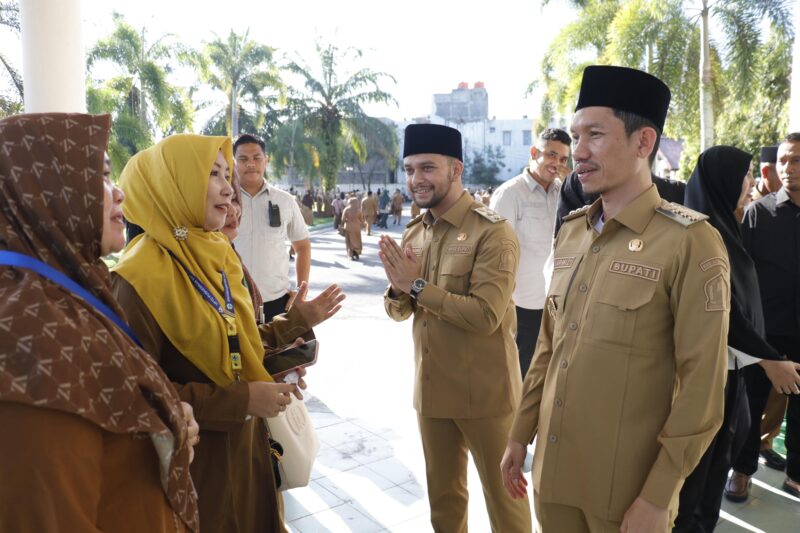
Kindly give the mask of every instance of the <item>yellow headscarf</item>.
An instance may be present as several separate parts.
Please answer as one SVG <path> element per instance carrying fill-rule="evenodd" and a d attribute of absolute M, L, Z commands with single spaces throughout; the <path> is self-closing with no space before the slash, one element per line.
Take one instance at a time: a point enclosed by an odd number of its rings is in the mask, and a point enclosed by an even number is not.
<path fill-rule="evenodd" d="M 126 196 L 123 206 L 124 217 L 143 228 L 144 232 L 128 244 L 119 263 L 113 270 L 132 285 L 172 345 L 217 385 L 228 385 L 234 381 L 224 320 L 196 289 L 181 265 L 170 256 L 170 251 L 210 290 L 220 303 L 225 305 L 221 271 L 225 271 L 234 302 L 236 322 L 243 368 L 241 376 L 244 381 L 273 381 L 262 363 L 264 354 L 249 293 L 242 283 L 243 273 L 240 261 L 227 238 L 221 232 L 208 232 L 203 229 L 209 174 L 220 149 L 233 171 L 231 140 L 227 138 L 183 134 L 171 136 L 132 157 L 120 175 L 120 185 Z M 188 228 L 188 238 L 179 241 L 172 233 L 175 227 Z"/>

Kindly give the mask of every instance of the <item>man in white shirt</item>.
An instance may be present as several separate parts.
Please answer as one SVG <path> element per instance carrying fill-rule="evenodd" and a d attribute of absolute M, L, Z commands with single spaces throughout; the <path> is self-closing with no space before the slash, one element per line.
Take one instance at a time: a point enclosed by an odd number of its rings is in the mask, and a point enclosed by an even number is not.
<path fill-rule="evenodd" d="M 551 250 L 558 199 L 562 176 L 566 175 L 571 143 L 570 135 L 560 129 L 545 129 L 539 137 L 535 145 L 530 148 L 531 157 L 528 167 L 519 175 L 507 181 L 496 190 L 490 201 L 490 208 L 506 218 L 517 234 L 520 244 L 520 260 L 513 297 L 517 316 L 517 331 L 515 339 L 518 348 L 521 372 L 524 379 L 533 356 L 541 322 L 546 292 L 543 268 Z"/>
<path fill-rule="evenodd" d="M 289 259 L 286 250 L 286 241 L 289 240 L 296 255 L 296 271 L 297 285 L 308 281 L 311 262 L 311 249 L 308 230 L 296 201 L 292 195 L 268 184 L 265 178 L 267 159 L 264 141 L 254 135 L 242 134 L 234 143 L 235 168 L 240 178 L 242 214 L 240 229 L 234 244 L 257 286 L 264 301 L 264 321 L 268 322 L 276 315 L 284 312 L 291 295 L 291 284 L 288 277 Z"/>

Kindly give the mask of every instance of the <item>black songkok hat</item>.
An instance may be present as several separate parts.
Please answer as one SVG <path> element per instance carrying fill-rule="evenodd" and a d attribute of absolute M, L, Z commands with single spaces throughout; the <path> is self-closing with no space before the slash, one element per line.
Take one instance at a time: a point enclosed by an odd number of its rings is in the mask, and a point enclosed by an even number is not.
<path fill-rule="evenodd" d="M 405 128 L 403 157 L 419 154 L 439 154 L 453 157 L 463 162 L 461 134 L 458 130 L 450 127 L 436 124 L 411 124 Z"/>
<path fill-rule="evenodd" d="M 607 107 L 633 113 L 649 120 L 662 132 L 664 126 L 671 96 L 668 86 L 658 78 L 642 71 L 624 67 L 595 65 L 586 67 L 584 71 L 577 105 L 575 111 L 587 107 L 596 106 Z"/>
<path fill-rule="evenodd" d="M 778 146 L 769 146 L 767 147 L 761 147 L 760 152 L 760 163 L 770 163 L 774 164 L 777 163 L 777 158 Z"/>

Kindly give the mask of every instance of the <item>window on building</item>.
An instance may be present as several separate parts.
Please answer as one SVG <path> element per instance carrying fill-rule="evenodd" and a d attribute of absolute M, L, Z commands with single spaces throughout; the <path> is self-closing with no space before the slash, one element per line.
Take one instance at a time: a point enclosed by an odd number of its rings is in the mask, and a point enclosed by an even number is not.
<path fill-rule="evenodd" d="M 526 147 L 530 146 L 531 144 L 531 131 L 529 130 L 523 130 L 522 133 L 522 145 Z"/>
<path fill-rule="evenodd" d="M 506 146 L 510 146 L 511 144 L 511 131 L 507 130 L 503 132 L 503 145 Z"/>
<path fill-rule="evenodd" d="M 490 133 L 495 133 L 496 129 L 495 127 L 490 127 L 489 130 Z"/>

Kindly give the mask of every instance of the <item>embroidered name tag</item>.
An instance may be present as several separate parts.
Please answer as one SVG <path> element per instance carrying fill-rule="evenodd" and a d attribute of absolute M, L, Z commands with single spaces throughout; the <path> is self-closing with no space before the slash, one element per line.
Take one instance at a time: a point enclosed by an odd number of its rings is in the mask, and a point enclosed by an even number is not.
<path fill-rule="evenodd" d="M 614 260 L 609 267 L 609 271 L 615 273 L 632 276 L 651 281 L 656 282 L 660 279 L 661 268 L 644 265 L 636 263 L 626 262 Z"/>
<path fill-rule="evenodd" d="M 573 265 L 576 258 L 575 255 L 571 257 L 558 257 L 554 259 L 554 269 L 558 269 L 569 268 Z"/>
<path fill-rule="evenodd" d="M 415 255 L 420 256 L 422 255 L 422 251 L 423 249 L 422 247 L 418 247 L 412 246 L 412 250 Z"/>
<path fill-rule="evenodd" d="M 458 244 L 452 244 L 447 246 L 446 250 L 446 254 L 453 255 L 468 255 L 472 253 L 473 247 L 472 245 Z"/>

